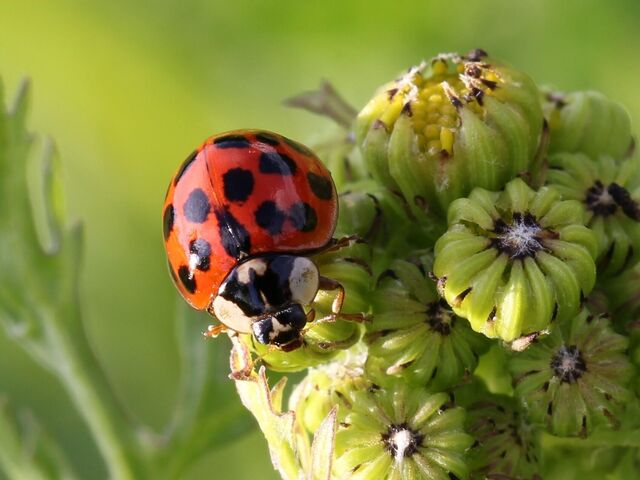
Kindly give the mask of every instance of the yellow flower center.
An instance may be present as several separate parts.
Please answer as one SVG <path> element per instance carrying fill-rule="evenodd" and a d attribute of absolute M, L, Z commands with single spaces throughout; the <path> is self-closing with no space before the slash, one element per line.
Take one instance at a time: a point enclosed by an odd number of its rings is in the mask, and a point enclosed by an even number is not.
<path fill-rule="evenodd" d="M 482 116 L 484 112 L 483 104 L 485 95 L 492 95 L 492 92 L 502 81 L 498 73 L 488 64 L 481 61 L 472 61 L 458 56 L 452 55 L 438 57 L 431 62 L 429 70 L 425 63 L 411 69 L 391 86 L 387 91 L 389 106 L 380 119 L 388 127 L 392 126 L 404 109 L 410 109 L 414 131 L 417 135 L 420 149 L 430 156 L 452 156 L 455 136 L 460 124 L 459 108 L 469 108 L 475 113 Z"/>

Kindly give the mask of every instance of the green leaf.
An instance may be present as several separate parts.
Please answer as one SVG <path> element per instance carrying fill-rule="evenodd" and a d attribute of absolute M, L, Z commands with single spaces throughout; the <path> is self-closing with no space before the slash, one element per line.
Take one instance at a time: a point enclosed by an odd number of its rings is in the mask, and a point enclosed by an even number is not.
<path fill-rule="evenodd" d="M 290 107 L 299 108 L 321 116 L 328 117 L 345 129 L 350 129 L 357 116 L 357 111 L 348 103 L 343 99 L 330 82 L 325 80 L 321 82 L 320 87 L 316 90 L 301 93 L 285 100 L 284 104 Z"/>
<path fill-rule="evenodd" d="M 176 325 L 182 369 L 181 376 L 181 385 L 173 418 L 167 433 L 170 440 L 158 455 L 168 471 L 177 474 L 190 465 L 205 452 L 218 445 L 225 444 L 248 432 L 253 426 L 251 419 L 237 399 L 233 383 L 228 377 L 228 364 L 227 345 L 224 337 L 214 340 L 205 338 L 202 334 L 211 318 L 205 313 L 195 310 L 180 299 L 176 313 Z"/>
<path fill-rule="evenodd" d="M 72 480 L 77 478 L 63 454 L 57 446 L 42 429 L 33 416 L 26 412 L 20 412 L 16 414 L 10 410 L 7 400 L 0 397 L 0 466 L 10 478 L 36 480 L 55 480 L 59 479 Z"/>
<path fill-rule="evenodd" d="M 310 480 L 330 480 L 333 456 L 335 444 L 335 437 L 337 426 L 337 406 L 334 406 L 322 422 L 315 434 L 312 446 L 312 452 L 311 471 L 309 475 Z"/>
<path fill-rule="evenodd" d="M 57 376 L 90 429 L 112 477 L 125 479 L 140 478 L 143 460 L 138 448 L 135 428 L 117 399 L 90 346 L 83 327 L 78 290 L 80 261 L 82 257 L 82 231 L 79 225 L 65 226 L 58 162 L 52 147 L 47 147 L 41 165 L 32 163 L 31 149 L 34 137 L 26 130 L 26 119 L 29 96 L 28 84 L 24 82 L 10 111 L 0 104 L 0 201 L 2 205 L 12 205 L 0 217 L 0 321 L 9 336 L 38 362 Z"/>

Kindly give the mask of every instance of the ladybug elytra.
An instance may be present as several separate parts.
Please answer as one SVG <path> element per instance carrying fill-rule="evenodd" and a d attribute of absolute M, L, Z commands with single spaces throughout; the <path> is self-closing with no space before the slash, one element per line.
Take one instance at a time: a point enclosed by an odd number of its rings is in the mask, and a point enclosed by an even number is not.
<path fill-rule="evenodd" d="M 332 309 L 332 318 L 339 315 L 345 291 L 337 281 L 322 277 L 309 255 L 341 245 L 332 238 L 336 224 L 338 209 L 336 189 L 330 174 L 315 154 L 301 144 L 271 132 L 256 130 L 241 130 L 210 137 L 185 160 L 170 182 L 163 210 L 164 237 L 170 272 L 180 293 L 196 309 L 207 310 L 223 324 L 210 328 L 207 335 L 214 336 L 228 329 L 240 333 L 252 333 L 258 342 L 290 350 L 301 346 L 302 329 L 314 318 L 314 311 L 305 312 L 304 307 L 311 304 L 319 290 L 338 290 Z"/>

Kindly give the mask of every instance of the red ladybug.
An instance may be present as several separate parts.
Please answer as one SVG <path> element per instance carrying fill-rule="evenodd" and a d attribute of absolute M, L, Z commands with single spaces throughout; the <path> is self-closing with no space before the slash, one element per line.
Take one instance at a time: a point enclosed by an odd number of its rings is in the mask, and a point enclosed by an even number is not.
<path fill-rule="evenodd" d="M 209 328 L 209 335 L 214 336 L 227 328 L 240 333 L 252 333 L 259 342 L 291 350 L 301 345 L 301 332 L 307 322 L 313 319 L 314 312 L 305 313 L 304 307 L 312 302 L 319 290 L 339 290 L 333 307 L 334 319 L 340 310 L 345 291 L 338 282 L 322 277 L 309 255 L 338 244 L 332 237 L 336 224 L 338 209 L 336 190 L 330 174 L 315 154 L 301 144 L 271 132 L 256 130 L 241 130 L 210 137 L 185 160 L 171 181 L 166 197 L 163 214 L 164 238 L 171 276 L 182 296 L 195 308 L 207 310 L 224 325 Z"/>

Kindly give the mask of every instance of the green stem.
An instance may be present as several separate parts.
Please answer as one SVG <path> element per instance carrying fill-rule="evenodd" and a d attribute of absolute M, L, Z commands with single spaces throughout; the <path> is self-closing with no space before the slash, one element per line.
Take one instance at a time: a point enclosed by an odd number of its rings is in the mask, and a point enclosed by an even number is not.
<path fill-rule="evenodd" d="M 54 368 L 76 408 L 87 424 L 104 459 L 111 478 L 125 480 L 142 478 L 145 470 L 142 464 L 140 450 L 131 423 L 114 395 L 111 387 L 93 352 L 89 346 L 79 318 L 67 324 L 79 325 L 78 332 L 70 332 L 60 326 L 60 319 L 54 313 L 45 323 L 45 335 L 50 344 L 55 350 L 57 361 Z"/>

